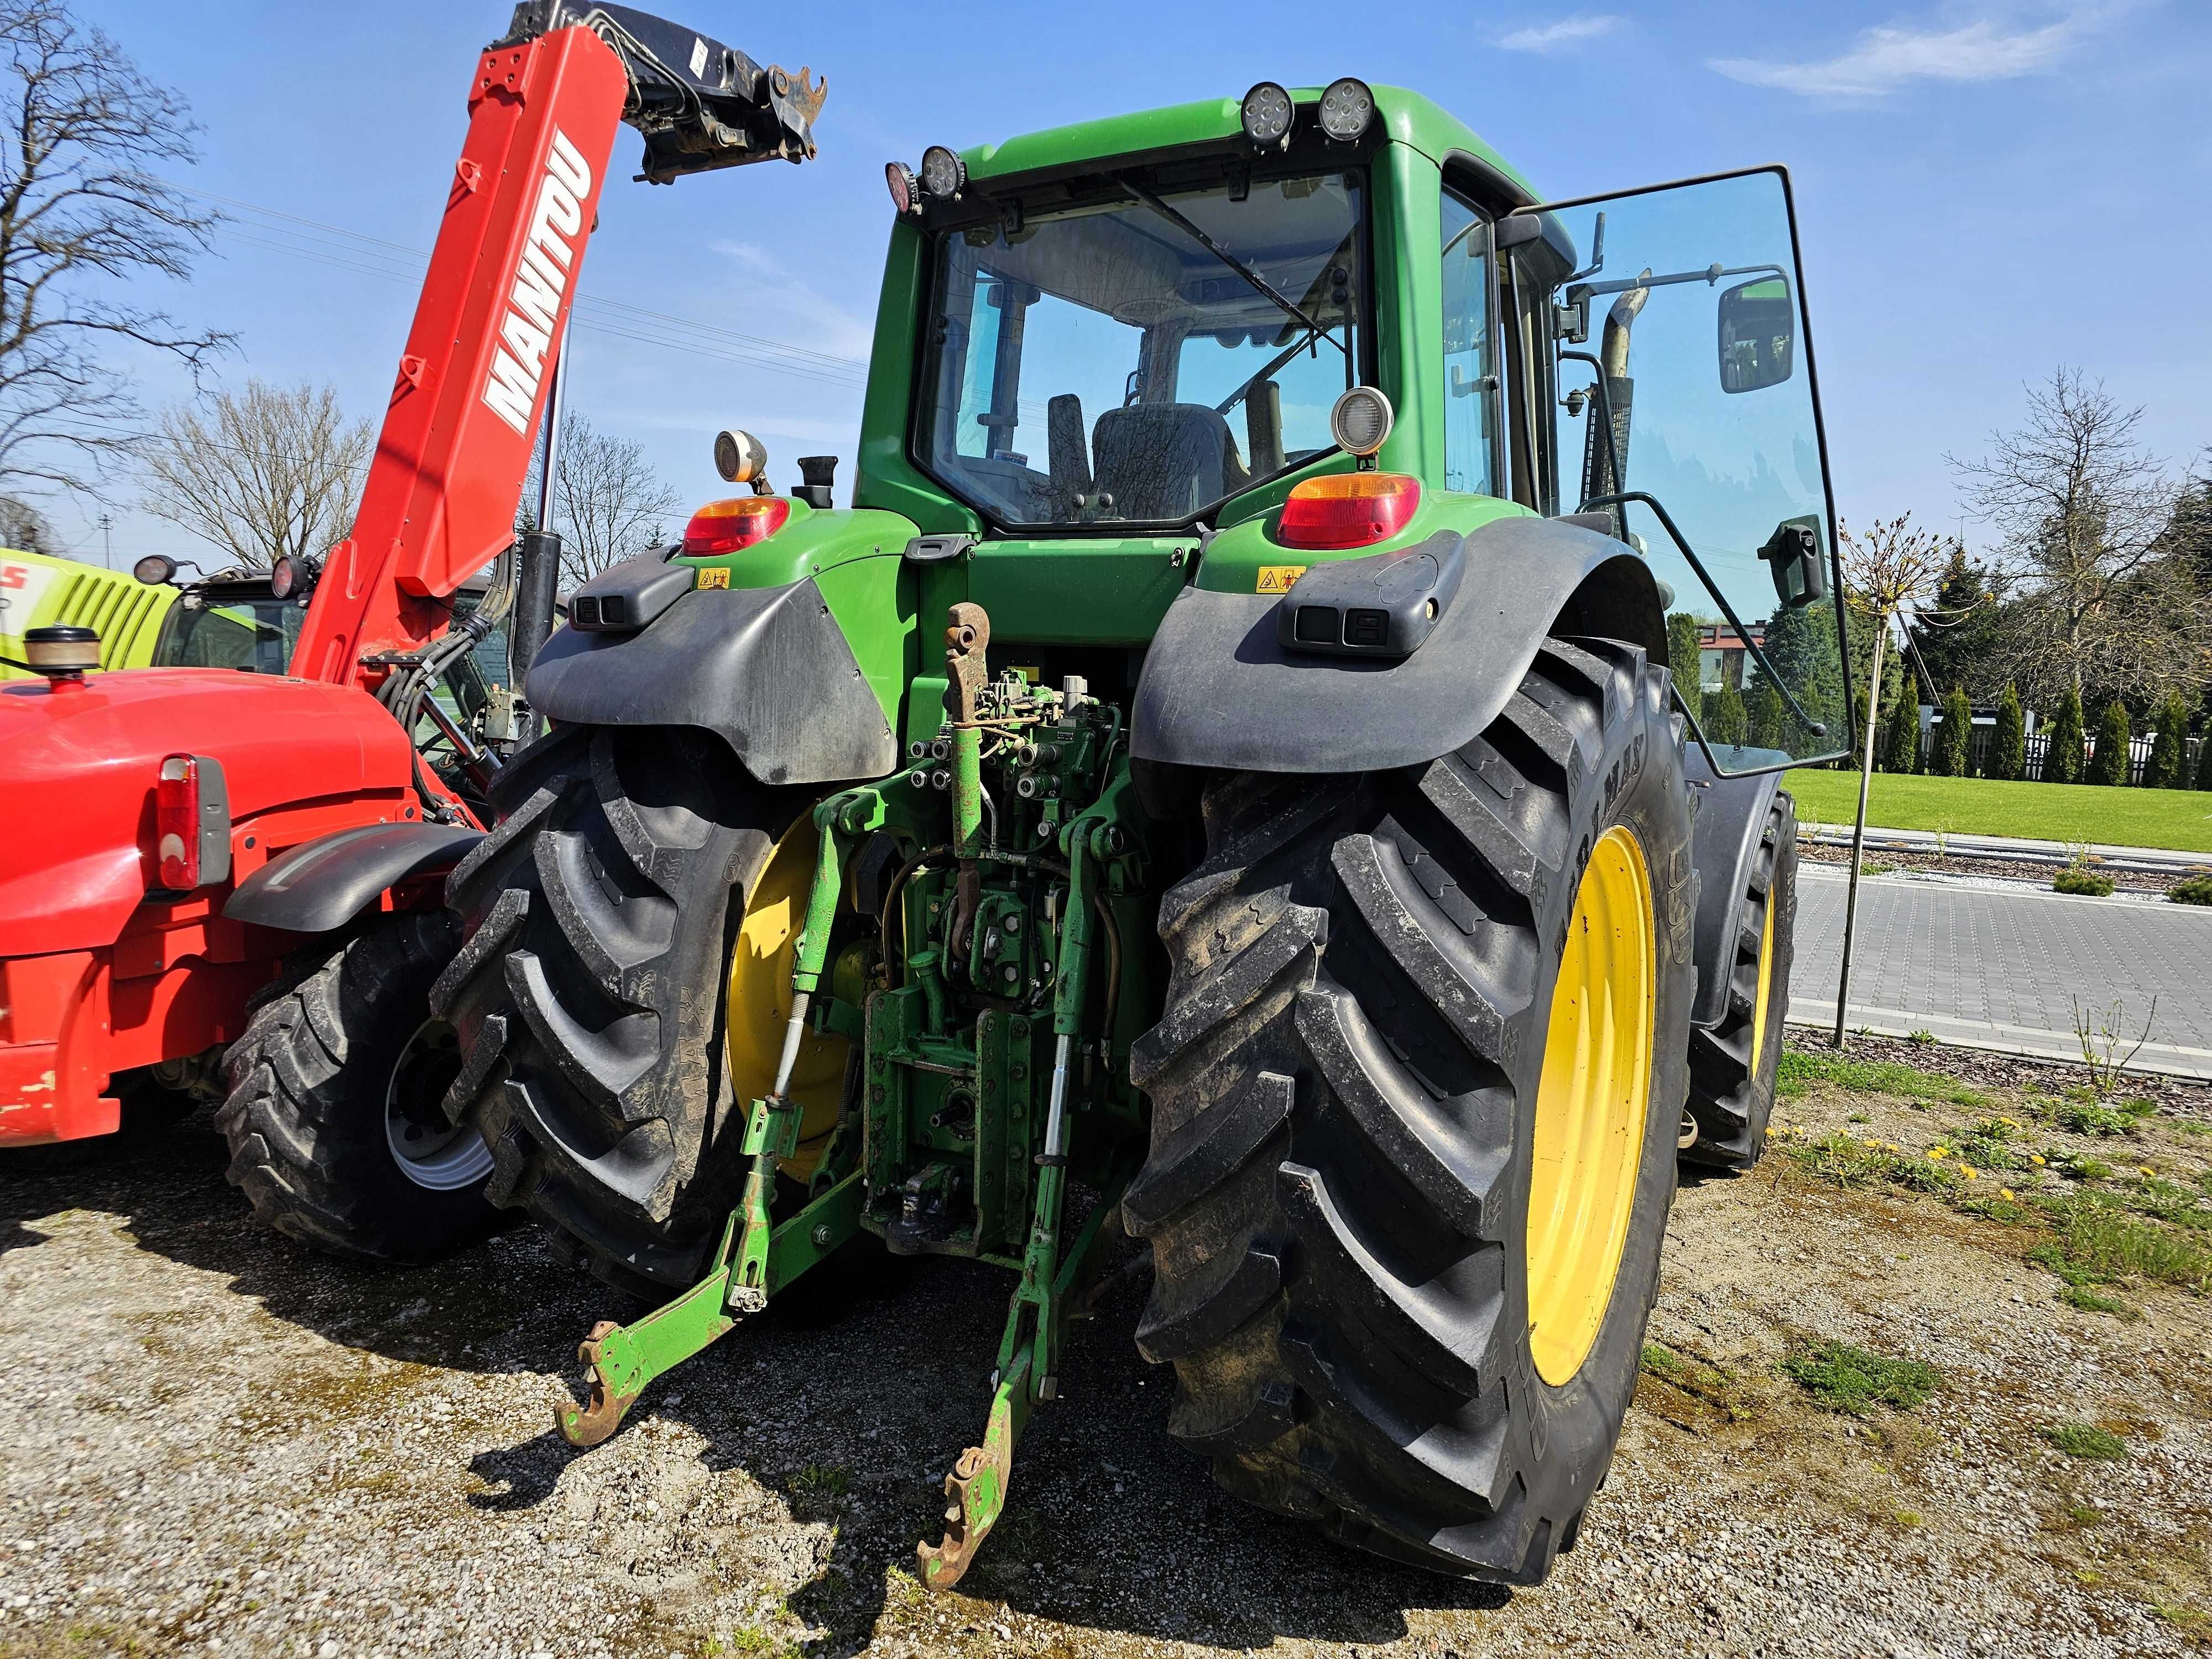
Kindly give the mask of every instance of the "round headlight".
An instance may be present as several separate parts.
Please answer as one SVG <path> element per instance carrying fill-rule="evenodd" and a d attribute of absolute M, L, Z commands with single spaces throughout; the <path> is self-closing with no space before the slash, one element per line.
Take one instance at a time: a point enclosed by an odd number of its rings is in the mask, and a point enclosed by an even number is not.
<path fill-rule="evenodd" d="M 75 674 L 100 667 L 100 641 L 96 631 L 85 626 L 52 625 L 29 629 L 23 635 L 25 660 L 32 669 L 45 673 Z"/>
<path fill-rule="evenodd" d="M 1343 77 L 1333 82 L 1324 91 L 1320 106 L 1320 122 L 1327 137 L 1344 143 L 1358 139 L 1371 123 L 1375 112 L 1374 97 L 1365 83 L 1353 77 Z"/>
<path fill-rule="evenodd" d="M 763 442 L 743 429 L 726 429 L 717 433 L 714 446 L 715 467 L 721 478 L 733 483 L 752 483 L 764 477 L 769 459 Z"/>
<path fill-rule="evenodd" d="M 945 146 L 933 145 L 925 150 L 922 157 L 920 178 L 923 192 L 931 198 L 947 200 L 954 199 L 964 187 L 967 179 L 964 163 L 957 155 Z"/>
<path fill-rule="evenodd" d="M 287 555 L 278 558 L 272 566 L 270 580 L 272 596 L 280 600 L 289 599 L 305 586 L 305 573 L 299 562 L 291 556 Z"/>
<path fill-rule="evenodd" d="M 1361 386 L 1350 388 L 1340 396 L 1330 410 L 1329 425 L 1332 437 L 1342 450 L 1363 459 L 1375 456 L 1390 433 L 1394 416 L 1389 399 L 1376 387 Z"/>
<path fill-rule="evenodd" d="M 1289 92 L 1276 83 L 1263 82 L 1254 86 L 1244 96 L 1241 108 L 1242 128 L 1249 140 L 1263 148 L 1287 146 L 1292 115 L 1292 105 Z"/>
<path fill-rule="evenodd" d="M 917 200 L 916 181 L 913 170 L 902 162 L 895 161 L 886 163 L 885 170 L 887 186 L 896 211 L 902 216 L 915 211 Z"/>
<path fill-rule="evenodd" d="M 176 561 L 165 555 L 154 554 L 143 556 L 133 565 L 133 574 L 137 580 L 149 585 L 165 585 L 173 580 L 179 568 Z"/>

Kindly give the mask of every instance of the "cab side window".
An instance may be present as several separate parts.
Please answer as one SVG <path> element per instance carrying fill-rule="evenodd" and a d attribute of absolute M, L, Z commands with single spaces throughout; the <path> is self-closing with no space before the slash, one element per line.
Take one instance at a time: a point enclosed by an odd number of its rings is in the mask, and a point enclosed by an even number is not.
<path fill-rule="evenodd" d="M 1441 240 L 1445 398 L 1444 416 L 1445 489 L 1494 495 L 1493 419 L 1496 395 L 1488 224 L 1470 204 L 1447 191 L 1442 198 Z"/>

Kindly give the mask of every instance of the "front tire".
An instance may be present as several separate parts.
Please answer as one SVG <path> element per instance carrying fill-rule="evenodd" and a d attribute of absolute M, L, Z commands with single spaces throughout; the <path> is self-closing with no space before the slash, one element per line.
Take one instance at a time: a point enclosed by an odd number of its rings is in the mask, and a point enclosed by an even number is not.
<path fill-rule="evenodd" d="M 216 1118 L 232 1154 L 227 1178 L 246 1194 L 258 1218 L 283 1234 L 337 1255 L 411 1265 L 434 1261 L 494 1231 L 498 1217 L 483 1195 L 492 1158 L 472 1125 L 449 1124 L 441 1103 L 460 1060 L 453 1032 L 429 1012 L 429 988 L 459 944 L 457 924 L 441 910 L 389 915 L 337 944 L 315 945 L 290 957 L 283 974 L 252 1000 L 247 1029 L 224 1058 L 228 1093 Z"/>
<path fill-rule="evenodd" d="M 1727 1010 L 1720 1024 L 1711 1030 L 1691 1032 L 1689 1112 L 1698 1133 L 1681 1155 L 1686 1162 L 1732 1170 L 1749 1170 L 1762 1156 L 1775 1097 L 1793 963 L 1798 858 L 1794 799 L 1787 792 L 1777 791 L 1739 907 L 1734 938 Z"/>
<path fill-rule="evenodd" d="M 1207 856 L 1160 908 L 1173 974 L 1163 1020 L 1137 1047 L 1132 1073 L 1153 1099 L 1152 1156 L 1123 1200 L 1129 1227 L 1152 1241 L 1157 1285 L 1137 1334 L 1147 1358 L 1175 1364 L 1179 1385 L 1169 1431 L 1211 1462 L 1220 1485 L 1267 1509 L 1314 1519 L 1338 1540 L 1425 1568 L 1518 1583 L 1540 1582 L 1606 1474 L 1635 1382 L 1674 1184 L 1692 990 L 1690 810 L 1665 671 L 1616 641 L 1547 640 L 1505 711 L 1480 739 L 1422 769 L 1356 777 L 1222 776 L 1204 795 Z M 1577 1095 L 1577 1065 L 1564 1044 L 1625 1070 Z"/>

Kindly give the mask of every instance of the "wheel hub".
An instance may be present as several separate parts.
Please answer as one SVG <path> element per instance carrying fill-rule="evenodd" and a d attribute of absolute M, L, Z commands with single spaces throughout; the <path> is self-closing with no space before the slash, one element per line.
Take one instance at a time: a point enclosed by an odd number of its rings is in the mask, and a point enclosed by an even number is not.
<path fill-rule="evenodd" d="M 802 813 L 778 841 L 750 895 L 731 958 L 726 988 L 726 1043 L 733 1097 L 742 1103 L 766 1095 L 773 1086 L 790 1013 L 793 970 L 815 868 L 817 837 L 811 814 Z M 801 1045 L 787 1092 L 803 1109 L 798 1155 L 785 1167 L 795 1180 L 807 1179 L 817 1162 L 842 1102 L 850 1045 L 842 1038 L 809 1032 Z"/>
<path fill-rule="evenodd" d="M 1589 1357 L 1609 1304 L 1634 1205 L 1650 1087 L 1656 965 L 1656 927 L 1649 871 L 1640 843 L 1626 828 L 1616 826 L 1599 839 L 1577 890 L 1549 1013 L 1547 1044 L 1535 1109 L 1526 1259 L 1532 1356 L 1540 1377 L 1556 1388 L 1571 1380 Z"/>
<path fill-rule="evenodd" d="M 471 1120 L 456 1126 L 446 1120 L 442 1101 L 459 1072 L 461 1059 L 457 1034 L 445 1021 L 434 1018 L 425 1021 L 410 1038 L 388 1077 L 385 1109 L 387 1145 L 400 1171 L 411 1183 L 431 1191 L 453 1191 L 474 1185 L 491 1173 L 493 1156 Z"/>
<path fill-rule="evenodd" d="M 1749 1054 L 1749 1073 L 1755 1084 L 1758 1078 L 1769 1012 L 1772 974 L 1776 902 L 1776 894 L 1771 887 L 1765 902 Z"/>

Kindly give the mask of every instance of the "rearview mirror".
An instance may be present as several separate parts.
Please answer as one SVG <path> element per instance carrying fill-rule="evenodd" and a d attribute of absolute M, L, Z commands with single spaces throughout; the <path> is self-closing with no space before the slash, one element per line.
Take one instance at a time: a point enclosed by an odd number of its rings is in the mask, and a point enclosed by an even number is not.
<path fill-rule="evenodd" d="M 1778 599 L 1785 608 L 1801 609 L 1826 598 L 1828 588 L 1816 520 L 1808 517 L 1784 521 L 1759 551 L 1758 557 L 1769 565 Z"/>
<path fill-rule="evenodd" d="M 1794 355 L 1794 307 L 1787 279 L 1775 275 L 1741 283 L 1722 293 L 1718 313 L 1718 356 L 1721 386 L 1725 393 L 1741 393 L 1784 383 L 1792 375 Z"/>

